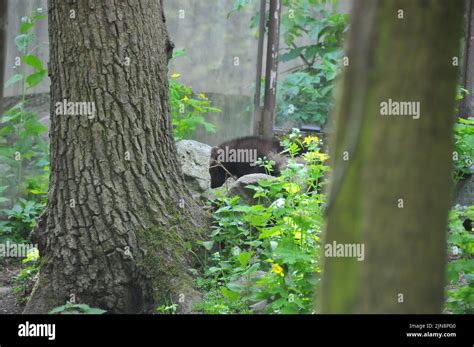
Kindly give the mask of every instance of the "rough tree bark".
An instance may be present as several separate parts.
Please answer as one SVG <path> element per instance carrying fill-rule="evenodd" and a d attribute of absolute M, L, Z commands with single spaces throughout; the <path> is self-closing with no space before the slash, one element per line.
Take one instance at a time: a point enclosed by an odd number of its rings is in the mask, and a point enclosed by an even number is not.
<path fill-rule="evenodd" d="M 51 174 L 47 209 L 33 234 L 38 241 L 42 259 L 39 279 L 25 309 L 25 313 L 43 313 L 73 298 L 78 302 L 105 309 L 110 313 L 149 313 L 159 304 L 175 302 L 181 312 L 188 312 L 198 295 L 188 270 L 192 266 L 190 247 L 200 236 L 206 219 L 203 212 L 191 198 L 185 186 L 177 159 L 170 117 L 167 76 L 167 65 L 172 49 L 165 25 L 162 0 L 94 1 L 50 0 L 48 6 L 49 21 L 51 96 Z M 93 102 L 96 108 L 96 117 L 55 115 L 55 105 L 65 99 L 69 102 Z"/>
<path fill-rule="evenodd" d="M 360 0 L 355 2 L 347 55 L 350 61 L 343 74 L 339 91 L 336 114 L 336 135 L 332 146 L 333 180 L 329 198 L 327 229 L 324 238 L 326 244 L 364 244 L 366 258 L 362 261 L 348 257 L 324 257 L 321 311 L 327 313 L 437 313 L 441 311 L 443 295 L 445 269 L 446 223 L 451 200 L 452 135 L 455 89 L 458 73 L 457 67 L 453 65 L 453 57 L 458 56 L 464 4 L 463 0 L 446 1 L 440 0 Z M 381 102 L 389 100 L 420 102 L 421 117 L 417 119 L 407 115 L 381 115 Z"/>

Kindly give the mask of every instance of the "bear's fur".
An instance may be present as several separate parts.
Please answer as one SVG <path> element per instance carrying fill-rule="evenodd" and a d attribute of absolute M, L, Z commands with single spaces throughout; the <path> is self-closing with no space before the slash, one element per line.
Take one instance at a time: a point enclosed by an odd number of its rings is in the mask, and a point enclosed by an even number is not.
<path fill-rule="evenodd" d="M 277 158 L 279 152 L 284 151 L 278 139 L 267 140 L 254 136 L 247 136 L 227 141 L 212 149 L 211 154 L 209 171 L 211 178 L 211 188 L 216 188 L 222 186 L 229 177 L 233 176 L 237 178 L 250 174 L 257 173 L 266 173 L 264 168 L 258 165 L 254 162 L 238 160 L 230 160 L 224 156 L 225 152 L 229 153 L 232 149 L 234 153 L 239 150 L 243 153 L 248 153 L 251 151 L 253 159 L 264 158 L 270 159 Z M 274 166 L 271 175 L 276 176 L 280 175 L 280 166 L 277 162 Z"/>

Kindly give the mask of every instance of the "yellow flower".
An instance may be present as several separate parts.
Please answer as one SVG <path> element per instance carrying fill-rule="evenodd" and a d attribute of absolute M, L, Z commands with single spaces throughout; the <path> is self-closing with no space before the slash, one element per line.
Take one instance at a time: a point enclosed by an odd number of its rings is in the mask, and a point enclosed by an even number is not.
<path fill-rule="evenodd" d="M 188 96 L 184 96 L 184 99 L 183 97 L 182 101 L 187 102 L 189 100 Z"/>
<path fill-rule="evenodd" d="M 287 183 L 289 184 L 285 184 L 283 188 L 289 193 L 291 194 L 295 194 L 300 191 L 300 187 L 297 184 L 293 183 Z"/>
<path fill-rule="evenodd" d="M 304 157 L 307 162 L 312 162 L 316 161 L 323 162 L 327 160 L 328 159 L 328 155 L 324 153 L 316 152 L 309 152 L 304 154 Z"/>
<path fill-rule="evenodd" d="M 318 157 L 319 157 L 318 159 L 323 162 L 324 160 L 325 162 L 328 158 L 328 155 L 324 153 L 318 153 Z"/>
<path fill-rule="evenodd" d="M 207 99 L 206 95 L 203 93 L 199 93 L 198 96 L 199 98 L 203 99 Z"/>
<path fill-rule="evenodd" d="M 175 79 L 180 77 L 181 75 L 179 73 L 175 73 L 170 76 Z"/>
<path fill-rule="evenodd" d="M 271 271 L 278 275 L 279 275 L 283 277 L 284 275 L 284 271 L 282 267 L 278 264 L 273 264 L 272 267 Z"/>
<path fill-rule="evenodd" d="M 304 138 L 304 143 L 307 145 L 311 144 L 313 142 L 317 142 L 319 140 L 318 137 L 314 136 L 308 136 Z"/>

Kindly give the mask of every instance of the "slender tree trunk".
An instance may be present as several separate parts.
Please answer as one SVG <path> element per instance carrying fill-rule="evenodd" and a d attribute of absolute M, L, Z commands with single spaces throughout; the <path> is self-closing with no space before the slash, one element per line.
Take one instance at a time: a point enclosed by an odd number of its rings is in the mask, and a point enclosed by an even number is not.
<path fill-rule="evenodd" d="M 254 100 L 254 136 L 262 136 L 262 118 L 261 97 L 261 86 L 263 63 L 263 54 L 265 33 L 266 11 L 266 0 L 260 0 L 259 25 L 259 32 L 257 54 L 256 86 Z"/>
<path fill-rule="evenodd" d="M 198 294 L 193 288 L 193 282 L 188 270 L 192 267 L 190 247 L 200 236 L 205 219 L 204 213 L 189 197 L 177 160 L 169 109 L 167 74 L 167 63 L 173 47 L 166 31 L 162 0 L 94 1 L 75 1 L 49 0 L 49 19 L 51 95 L 51 175 L 47 209 L 33 235 L 38 241 L 42 259 L 39 279 L 25 310 L 28 314 L 45 312 L 71 299 L 116 313 L 137 313 L 150 312 L 159 304 L 175 302 L 181 312 L 189 311 Z M 93 102 L 96 109 L 95 117 L 58 115 L 56 102 Z"/>
<path fill-rule="evenodd" d="M 6 39 L 7 41 L 7 30 L 8 8 L 8 0 L 0 0 L 0 120 L 3 114 L 3 100 L 4 80 L 5 64 L 7 44 Z"/>
<path fill-rule="evenodd" d="M 343 73 L 336 111 L 336 137 L 332 146 L 333 180 L 330 192 L 325 247 L 335 241 L 340 245 L 359 244 L 364 246 L 363 260 L 359 261 L 348 252 L 342 257 L 324 256 L 321 311 L 327 313 L 440 313 L 442 305 L 445 269 L 446 223 L 451 200 L 452 136 L 454 102 L 458 68 L 453 65 L 453 57 L 458 57 L 464 4 L 463 0 L 416 0 L 360 0 L 355 2 L 348 51 L 349 64 Z M 381 102 L 396 101 L 418 102 L 420 106 L 420 117 L 405 115 L 382 115 Z"/>
<path fill-rule="evenodd" d="M 464 60 L 464 72 L 463 76 L 464 88 L 468 90 L 469 94 L 465 96 L 461 102 L 459 117 L 466 118 L 474 116 L 473 112 L 474 108 L 474 88 L 473 84 L 474 72 L 474 0 L 468 0 L 466 7 L 468 12 L 467 14 L 466 37 L 466 46 Z"/>
<path fill-rule="evenodd" d="M 278 63 L 279 39 L 281 8 L 281 0 L 270 0 L 269 13 L 268 35 L 266 67 L 264 104 L 261 117 L 262 117 L 262 133 L 263 137 L 269 139 L 273 138 L 273 132 L 276 109 L 276 93 L 277 85 Z"/>

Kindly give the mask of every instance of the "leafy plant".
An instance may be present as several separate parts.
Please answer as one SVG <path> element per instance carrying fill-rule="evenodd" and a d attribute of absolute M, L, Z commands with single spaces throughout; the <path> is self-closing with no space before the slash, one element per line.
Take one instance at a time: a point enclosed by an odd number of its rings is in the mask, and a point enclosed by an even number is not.
<path fill-rule="evenodd" d="M 37 248 L 33 248 L 28 251 L 26 258 L 22 260 L 22 264 L 28 265 L 20 271 L 16 278 L 16 285 L 13 291 L 16 295 L 16 300 L 21 303 L 25 301 L 32 289 L 35 277 L 38 274 L 40 262 L 39 252 Z"/>
<path fill-rule="evenodd" d="M 470 174 L 474 171 L 474 119 L 468 119 L 458 118 L 454 128 L 455 148 L 454 156 L 455 154 L 454 163 L 455 167 L 454 176 L 456 180 L 463 178 Z"/>
<path fill-rule="evenodd" d="M 326 123 L 327 117 L 332 107 L 332 92 L 342 56 L 342 47 L 344 35 L 348 27 L 349 14 L 337 13 L 337 1 L 313 0 L 285 0 L 283 9 L 281 23 L 282 36 L 285 43 L 284 53 L 280 57 L 280 62 L 293 62 L 297 65 L 290 69 L 288 74 L 278 83 L 277 92 L 277 124 L 291 120 L 292 124 L 299 125 L 307 123 L 322 125 Z M 301 42 L 311 42 L 305 45 Z M 332 2 L 332 6 L 327 5 Z"/>
<path fill-rule="evenodd" d="M 280 74 L 282 78 L 278 79 L 277 94 L 277 114 L 276 121 L 277 125 L 289 122 L 294 126 L 298 126 L 308 123 L 316 125 L 324 125 L 332 105 L 332 92 L 342 56 L 342 48 L 344 35 L 347 30 L 349 15 L 337 12 L 337 0 L 282 0 L 282 6 L 280 34 L 285 45 L 281 49 L 280 62 L 290 62 L 295 66 Z M 233 12 L 238 11 L 252 1 L 235 0 Z M 259 12 L 251 19 L 250 28 L 257 28 Z"/>
<path fill-rule="evenodd" d="M 177 73 L 173 73 L 169 80 L 169 90 L 170 102 L 174 136 L 176 140 L 187 139 L 191 138 L 199 126 L 203 126 L 206 131 L 213 133 L 216 131 L 215 126 L 211 123 L 207 122 L 204 115 L 210 112 L 221 112 L 221 110 L 211 106 L 211 101 L 202 93 L 195 95 L 193 91 L 185 84 L 179 82 L 181 75 Z M 184 50 L 178 50 L 174 53 L 173 58 L 184 55 Z"/>
<path fill-rule="evenodd" d="M 449 226 L 448 247 L 449 261 L 447 267 L 447 274 L 448 286 L 446 290 L 446 304 L 445 311 L 453 313 L 457 313 L 474 314 L 474 235 L 473 230 L 466 231 L 462 223 L 466 218 L 474 220 L 474 205 L 466 207 L 457 206 L 449 213 Z"/>
<path fill-rule="evenodd" d="M 99 308 L 93 308 L 86 304 L 80 304 L 67 302 L 66 304 L 55 308 L 50 311 L 49 314 L 102 314 L 106 313 L 106 311 Z"/>
<path fill-rule="evenodd" d="M 320 234 L 323 219 L 321 214 L 326 198 L 319 192 L 323 175 L 329 168 L 323 163 L 328 157 L 319 151 L 319 141 L 315 136 L 300 140 L 295 136 L 291 136 L 282 142 L 290 158 L 288 168 L 282 170 L 281 175 L 273 180 L 262 180 L 256 186 L 247 186 L 255 191 L 256 204 L 250 206 L 241 202 L 238 196 L 230 197 L 223 195 L 213 202 L 217 207 L 214 216 L 214 226 L 209 241 L 203 243 L 206 252 L 210 253 L 204 275 L 207 282 L 216 285 L 212 289 L 214 303 L 212 307 L 224 310 L 235 303 L 238 308 L 244 304 L 246 310 L 252 309 L 251 304 L 267 302 L 266 313 L 311 313 L 315 286 L 318 281 L 319 265 L 318 261 Z M 299 164 L 293 159 L 304 146 L 307 152 L 303 155 L 307 165 Z M 199 307 L 209 308 L 205 302 Z M 222 302 L 217 302 L 216 298 L 221 298 Z"/>
<path fill-rule="evenodd" d="M 198 289 L 203 293 L 203 300 L 195 304 L 193 308 L 196 312 L 200 312 L 208 314 L 233 314 L 237 313 L 242 314 L 247 314 L 252 313 L 252 310 L 245 299 L 240 297 L 236 299 L 224 295 L 222 291 L 223 287 L 221 282 L 214 278 L 208 278 L 198 277 L 196 280 Z"/>
<path fill-rule="evenodd" d="M 156 312 L 160 314 L 175 314 L 177 310 L 178 306 L 177 304 L 172 304 L 170 305 L 162 305 L 156 308 Z"/>
<path fill-rule="evenodd" d="M 42 212 L 46 199 L 47 184 L 49 173 L 48 145 L 42 136 L 48 129 L 38 120 L 37 114 L 28 110 L 28 100 L 27 96 L 31 89 L 39 84 L 47 74 L 47 70 L 41 60 L 34 54 L 35 48 L 29 49 L 34 40 L 34 34 L 32 30 L 39 22 L 47 17 L 38 9 L 32 15 L 21 18 L 20 33 L 15 39 L 16 46 L 22 54 L 21 59 L 22 64 L 17 68 L 21 71 L 14 75 L 5 83 L 5 88 L 21 82 L 22 92 L 20 101 L 6 111 L 1 117 L 0 132 L 0 160 L 3 165 L 0 193 L 0 206 L 6 207 L 1 210 L 0 220 L 0 241 L 7 239 L 25 240 L 29 232 L 34 225 L 36 217 Z M 33 72 L 29 72 L 32 68 Z"/>
<path fill-rule="evenodd" d="M 44 205 L 42 203 L 38 203 L 32 200 L 27 200 L 20 198 L 19 202 L 10 209 L 5 209 L 4 212 L 9 220 L 5 221 L 0 221 L 0 226 L 2 227 L 0 235 L 0 241 L 4 241 L 8 240 L 15 241 L 23 241 L 27 240 L 31 231 L 35 225 L 37 219 L 44 209 Z"/>

